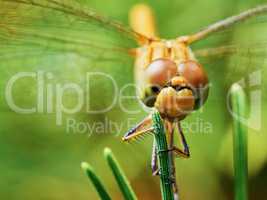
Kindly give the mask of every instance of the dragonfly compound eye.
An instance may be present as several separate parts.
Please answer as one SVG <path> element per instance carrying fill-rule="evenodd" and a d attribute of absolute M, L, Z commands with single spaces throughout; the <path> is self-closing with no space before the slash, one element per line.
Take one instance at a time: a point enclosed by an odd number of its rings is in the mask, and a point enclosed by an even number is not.
<path fill-rule="evenodd" d="M 178 74 L 186 79 L 188 83 L 194 94 L 195 100 L 195 108 L 193 109 L 197 109 L 202 106 L 205 102 L 208 96 L 209 87 L 208 84 L 208 78 L 206 73 L 201 65 L 195 61 L 187 61 L 180 63 L 178 66 Z"/>
<path fill-rule="evenodd" d="M 154 85 L 162 86 L 166 85 L 169 80 L 176 75 L 177 75 L 177 67 L 176 63 L 168 59 L 160 58 L 162 59 L 157 59 L 151 62 L 148 66 L 146 70 L 146 77 L 149 84 Z"/>
<path fill-rule="evenodd" d="M 156 100 L 157 96 L 161 90 L 169 81 L 169 80 L 177 74 L 177 67 L 176 63 L 168 59 L 160 58 L 162 59 L 157 59 L 151 62 L 147 67 L 145 73 L 147 84 L 145 90 L 141 99 L 144 104 L 149 107 L 153 107 Z"/>

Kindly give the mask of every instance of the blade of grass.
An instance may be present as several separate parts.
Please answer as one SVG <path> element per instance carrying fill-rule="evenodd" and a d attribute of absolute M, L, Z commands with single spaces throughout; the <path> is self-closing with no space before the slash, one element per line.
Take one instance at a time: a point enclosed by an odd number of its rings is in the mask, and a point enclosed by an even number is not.
<path fill-rule="evenodd" d="M 86 173 L 88 177 L 89 178 L 96 189 L 101 199 L 102 200 L 111 200 L 111 199 L 109 195 L 101 182 L 99 178 L 96 174 L 92 167 L 87 163 L 86 162 L 82 162 L 81 167 Z"/>
<path fill-rule="evenodd" d="M 237 84 L 234 84 L 231 89 L 231 100 L 234 116 L 233 127 L 234 125 L 233 142 L 233 151 L 234 165 L 235 187 L 235 200 L 248 200 L 247 181 L 248 177 L 247 156 L 247 130 L 246 126 L 242 122 L 246 114 L 246 103 L 245 94 L 241 87 Z"/>
<path fill-rule="evenodd" d="M 121 191 L 123 195 L 125 200 L 137 200 L 137 198 L 134 192 L 131 187 L 129 182 L 121 168 L 118 162 L 112 153 L 112 152 L 109 148 L 105 148 L 104 151 L 104 155 L 107 161 L 109 166 L 111 169 L 114 176 Z"/>
<path fill-rule="evenodd" d="M 170 166 L 170 162 L 167 143 L 166 136 L 163 123 L 161 118 L 159 112 L 156 111 L 152 116 L 154 131 L 154 135 L 156 142 L 158 153 L 159 162 L 160 168 L 160 182 L 162 199 L 165 200 L 173 200 L 174 198 L 172 187 L 172 185 L 170 177 L 172 177 L 171 174 L 169 166 Z"/>

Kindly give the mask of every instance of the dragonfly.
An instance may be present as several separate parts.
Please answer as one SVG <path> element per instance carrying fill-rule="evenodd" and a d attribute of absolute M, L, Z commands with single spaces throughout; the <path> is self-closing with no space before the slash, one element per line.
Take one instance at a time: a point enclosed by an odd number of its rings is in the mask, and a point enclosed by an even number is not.
<path fill-rule="evenodd" d="M 164 121 L 172 163 L 172 180 L 175 199 L 178 199 L 178 189 L 175 179 L 175 170 L 174 157 L 190 158 L 190 152 L 180 123 L 186 116 L 202 107 L 208 98 L 209 90 L 209 79 L 204 68 L 197 58 L 236 53 L 239 46 L 229 45 L 195 51 L 191 50 L 192 45 L 215 34 L 229 29 L 239 23 L 259 15 L 267 14 L 267 5 L 260 5 L 214 23 L 199 31 L 188 35 L 179 36 L 173 39 L 162 39 L 156 33 L 155 20 L 151 10 L 148 6 L 141 4 L 134 7 L 130 13 L 130 19 L 131 29 L 115 21 L 103 16 L 91 9 L 75 1 L 69 0 L 0 0 L 1 9 L 0 14 L 1 18 L 0 23 L 1 59 L 10 59 L 14 57 L 37 57 L 41 55 L 63 52 L 71 52 L 79 55 L 93 62 L 121 59 L 121 56 L 115 57 L 115 53 L 122 54 L 125 59 L 130 57 L 135 59 L 134 70 L 135 81 L 137 86 L 137 95 L 142 103 L 147 107 L 157 109 Z M 125 134 L 121 140 L 130 141 L 148 134 L 153 133 L 151 113 Z M 151 165 L 153 175 L 159 175 L 156 144 L 153 143 Z M 177 131 L 183 148 L 177 147 L 174 143 L 174 136 Z"/>

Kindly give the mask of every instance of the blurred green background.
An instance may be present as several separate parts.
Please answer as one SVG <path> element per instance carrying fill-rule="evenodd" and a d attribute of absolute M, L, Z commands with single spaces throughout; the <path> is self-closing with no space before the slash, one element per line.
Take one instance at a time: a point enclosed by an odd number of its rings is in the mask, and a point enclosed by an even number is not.
<path fill-rule="evenodd" d="M 44 83 L 53 85 L 73 82 L 86 89 L 84 85 L 86 72 L 101 72 L 109 74 L 117 81 L 120 90 L 127 84 L 133 83 L 133 59 L 127 57 L 121 62 L 110 60 L 97 64 L 77 55 L 70 55 L 58 52 L 52 55 L 43 53 L 38 56 L 20 56 L 1 57 L 0 62 L 1 71 L 0 78 L 1 96 L 0 133 L 0 199 L 28 199 L 44 199 L 48 200 L 57 199 L 98 199 L 97 194 L 80 168 L 80 163 L 85 160 L 92 165 L 104 182 L 114 199 L 123 199 L 102 155 L 104 147 L 110 147 L 118 158 L 140 200 L 160 199 L 159 181 L 157 177 L 152 177 L 150 167 L 150 158 L 152 143 L 152 136 L 148 137 L 142 141 L 126 144 L 121 141 L 122 136 L 130 126 L 142 119 L 146 114 L 135 99 L 122 99 L 123 106 L 130 110 L 141 110 L 137 113 L 128 114 L 122 110 L 118 102 L 114 108 L 104 114 L 87 114 L 84 107 L 79 113 L 63 115 L 63 125 L 56 126 L 56 113 L 18 114 L 12 111 L 7 104 L 5 97 L 5 90 L 8 80 L 18 72 L 35 72 L 41 69 L 44 73 L 51 72 L 54 78 Z M 253 90 L 261 91 L 260 103 L 256 102 L 260 107 L 261 112 L 256 114 L 256 122 L 262 125 L 257 130 L 249 128 L 249 193 L 250 199 L 263 199 L 267 194 L 266 190 L 267 174 L 267 129 L 265 117 L 267 117 L 266 74 L 266 52 L 242 52 L 247 49 L 245 44 L 266 45 L 267 26 L 266 22 L 267 16 L 263 16 L 229 31 L 225 31 L 196 44 L 191 48 L 196 49 L 219 46 L 223 44 L 240 44 L 240 52 L 232 56 L 215 56 L 211 58 L 199 58 L 207 71 L 211 84 L 209 99 L 202 110 L 194 113 L 184 120 L 185 126 L 189 124 L 191 130 L 185 130 L 186 137 L 190 147 L 192 157 L 188 160 L 182 159 L 176 159 L 177 173 L 177 180 L 180 191 L 181 199 L 203 199 L 207 200 L 220 199 L 233 199 L 232 144 L 232 123 L 231 116 L 227 108 L 227 94 L 230 87 L 234 82 L 244 80 L 248 97 L 249 105 L 254 105 L 250 95 Z M 128 25 L 128 12 L 135 3 L 145 2 L 153 8 L 156 19 L 158 34 L 165 38 L 172 38 L 197 31 L 213 22 L 264 2 L 265 1 L 240 0 L 236 1 L 224 0 L 195 0 L 191 1 L 181 0 L 149 1 L 121 0 L 83 0 L 81 3 L 90 7 L 104 15 Z M 99 77 L 92 80 L 90 87 L 90 105 L 92 109 L 103 109 L 112 103 L 114 89 L 106 79 Z M 29 107 L 36 104 L 36 83 L 34 79 L 25 79 L 16 84 L 13 93 L 17 104 Z M 75 130 L 67 131 L 67 119 L 72 119 L 81 124 L 87 123 L 93 126 L 93 130 L 81 131 L 83 124 Z M 64 95 L 64 104 L 70 107 L 74 105 L 77 100 L 74 93 L 68 92 Z M 103 130 L 95 127 L 108 121 L 119 126 L 120 130 Z M 247 84 L 250 76 L 254 71 L 260 79 L 260 85 L 251 87 Z M 27 48 L 17 47 L 10 52 L 16 53 L 27 54 Z M 132 86 L 123 92 L 128 95 L 134 95 L 135 91 Z M 0 53 L 4 54 L 8 49 L 2 48 Z M 250 114 L 255 112 L 251 109 Z"/>

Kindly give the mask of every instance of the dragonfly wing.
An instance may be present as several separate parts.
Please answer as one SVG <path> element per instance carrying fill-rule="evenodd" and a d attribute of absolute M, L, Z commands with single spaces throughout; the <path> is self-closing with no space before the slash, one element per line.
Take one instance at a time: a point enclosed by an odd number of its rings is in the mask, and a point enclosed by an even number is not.
<path fill-rule="evenodd" d="M 266 16 L 260 16 L 262 17 L 257 17 L 241 24 L 236 25 L 234 28 L 215 34 L 207 39 L 199 42 L 200 43 L 192 46 L 193 50 L 199 62 L 203 64 L 209 76 L 210 82 L 216 89 L 210 94 L 209 101 L 216 104 L 216 102 L 226 100 L 222 98 L 222 94 L 226 96 L 226 93 L 232 84 L 237 82 L 247 89 L 248 94 L 254 89 L 250 87 L 250 84 L 256 83 L 258 84 L 266 80 L 259 78 L 266 76 L 266 72 L 267 44 L 267 36 Z M 260 86 L 265 89 L 266 82 Z"/>
<path fill-rule="evenodd" d="M 267 13 L 267 5 L 265 4 L 260 6 L 241 12 L 240 14 L 229 17 L 223 20 L 217 22 L 211 25 L 196 33 L 189 36 L 188 41 L 190 43 L 198 41 L 207 37 L 217 32 L 222 30 L 226 30 L 234 25 L 247 20 L 256 16 L 263 15 Z"/>
<path fill-rule="evenodd" d="M 267 12 L 259 16 L 254 16 L 248 20 L 244 22 L 236 24 L 224 30 L 219 31 L 210 35 L 209 35 L 208 39 L 203 39 L 199 41 L 199 44 L 193 44 L 193 48 L 194 48 L 196 52 L 196 56 L 203 57 L 210 57 L 217 56 L 232 55 L 238 53 L 243 53 L 249 49 L 255 50 L 256 49 L 263 49 L 266 45 L 267 38 L 266 37 L 267 27 L 266 29 L 267 17 Z"/>
<path fill-rule="evenodd" d="M 145 39 L 146 37 L 139 34 L 128 28 L 126 28 L 118 23 L 101 16 L 83 5 L 77 4 L 77 2 L 69 0 L 65 1 L 51 0 L 0 0 L 1 7 L 0 40 L 2 45 L 9 47 L 9 51 L 4 50 L 6 55 L 9 53 L 13 54 L 12 49 L 17 52 L 19 47 L 29 49 L 23 53 L 30 53 L 30 50 L 36 53 L 36 51 L 50 52 L 72 52 L 93 59 L 111 59 L 116 52 L 122 53 L 126 53 L 129 48 L 135 47 L 137 41 L 142 37 Z"/>
<path fill-rule="evenodd" d="M 225 83 L 231 84 L 235 82 L 244 81 L 250 77 L 254 77 L 255 72 L 260 72 L 260 74 L 264 73 L 266 68 L 267 48 L 267 42 L 258 42 L 260 43 L 242 44 L 237 44 L 222 46 L 211 48 L 203 49 L 199 49 L 194 52 L 196 56 L 204 66 L 211 75 L 209 76 L 211 80 L 212 84 L 216 81 L 223 79 Z M 226 86 L 230 88 L 230 85 Z"/>
<path fill-rule="evenodd" d="M 267 43 L 265 42 L 259 42 L 261 43 L 243 44 L 238 44 L 228 45 L 210 48 L 200 49 L 195 50 L 194 53 L 196 57 L 201 58 L 210 58 L 214 57 L 218 58 L 222 57 L 238 55 L 239 56 L 247 56 L 252 55 L 255 57 L 259 57 L 266 56 L 267 52 Z"/>
<path fill-rule="evenodd" d="M 206 64 L 221 61 L 226 59 L 229 61 L 234 59 L 239 62 L 242 59 L 246 59 L 252 61 L 264 61 L 267 56 L 267 39 L 266 35 L 267 31 L 266 20 L 263 16 L 257 18 L 257 17 L 243 24 L 240 24 L 234 28 L 210 36 L 209 40 L 203 40 L 199 47 L 193 45 L 194 52 L 197 58 Z M 226 66 L 230 62 L 224 63 Z M 204 49 L 203 44 L 205 47 Z"/>
<path fill-rule="evenodd" d="M 143 36 L 117 23 L 99 15 L 84 5 L 79 4 L 75 1 L 67 0 L 0 0 L 0 14 L 1 18 L 0 23 L 0 64 L 2 72 L 2 77 L 0 85 L 3 92 L 6 85 L 12 77 L 22 71 L 31 73 L 32 72 L 42 71 L 47 74 L 43 77 L 52 84 L 76 83 L 89 93 L 91 98 L 87 101 L 89 105 L 87 110 L 102 110 L 103 106 L 112 104 L 116 90 L 113 86 L 114 81 L 116 81 L 116 86 L 131 81 L 133 60 L 128 50 L 137 46 L 136 41 Z M 26 105 L 32 105 L 33 98 L 35 100 L 36 83 L 27 78 L 20 80 L 13 92 L 17 98 L 17 102 L 25 102 Z M 99 76 L 93 79 L 87 89 L 87 72 L 97 72 Z M 76 101 L 72 94 L 63 98 L 70 104 Z M 99 74 L 99 70 L 105 73 L 105 78 Z M 4 105 L 4 110 L 11 110 Z M 101 91 L 101 98 L 99 98 L 100 92 Z M 92 99 L 98 99 L 90 101 Z"/>

